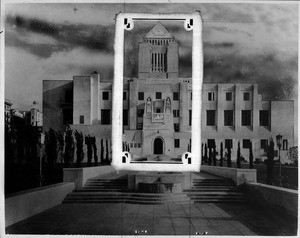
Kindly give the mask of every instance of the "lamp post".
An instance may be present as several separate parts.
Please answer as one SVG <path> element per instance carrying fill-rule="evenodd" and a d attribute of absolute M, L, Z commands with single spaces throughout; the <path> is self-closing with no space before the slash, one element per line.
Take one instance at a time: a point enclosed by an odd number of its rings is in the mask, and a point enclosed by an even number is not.
<path fill-rule="evenodd" d="M 278 134 L 276 137 L 277 145 L 279 152 L 278 151 L 279 163 L 279 180 L 281 186 L 281 166 L 280 155 L 280 151 L 282 143 L 282 135 Z"/>

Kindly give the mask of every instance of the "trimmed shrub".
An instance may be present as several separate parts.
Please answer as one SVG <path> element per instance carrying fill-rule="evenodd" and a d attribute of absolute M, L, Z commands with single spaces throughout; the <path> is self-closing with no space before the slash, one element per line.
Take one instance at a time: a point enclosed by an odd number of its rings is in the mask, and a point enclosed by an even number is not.
<path fill-rule="evenodd" d="M 266 170 L 267 173 L 266 178 L 266 183 L 270 185 L 272 185 L 273 181 L 273 171 L 274 157 L 275 153 L 274 152 L 274 143 L 272 139 L 271 138 L 270 144 L 267 149 L 267 153 Z"/>
<path fill-rule="evenodd" d="M 83 136 L 82 132 L 77 132 L 79 131 L 75 130 L 76 147 L 76 153 L 77 157 L 76 164 L 77 167 L 81 167 L 82 166 L 82 162 L 84 157 L 83 146 Z"/>
<path fill-rule="evenodd" d="M 249 149 L 249 168 L 252 169 L 253 169 L 253 154 L 252 147 L 252 143 L 250 140 Z"/>
<path fill-rule="evenodd" d="M 240 142 L 238 142 L 237 158 L 237 168 L 241 168 L 241 157 L 240 146 Z"/>
<path fill-rule="evenodd" d="M 65 136 L 65 146 L 64 161 L 64 165 L 65 167 L 69 167 L 72 162 L 73 164 L 74 154 L 74 148 L 75 144 L 73 135 L 73 131 L 69 128 L 71 127 L 67 127 L 66 129 Z"/>
<path fill-rule="evenodd" d="M 91 138 L 88 134 L 88 136 L 85 136 L 85 143 L 87 146 L 87 166 L 91 166 L 92 164 L 93 151 Z"/>
<path fill-rule="evenodd" d="M 231 156 L 231 148 L 229 147 L 227 147 L 227 167 L 232 167 Z"/>
<path fill-rule="evenodd" d="M 100 159 L 100 163 L 103 164 L 104 164 L 104 152 L 103 139 L 101 139 L 101 144 Z"/>
<path fill-rule="evenodd" d="M 96 141 L 96 137 L 91 137 L 91 141 L 93 149 L 94 155 L 94 163 L 96 167 L 98 163 L 98 161 L 97 148 Z"/>

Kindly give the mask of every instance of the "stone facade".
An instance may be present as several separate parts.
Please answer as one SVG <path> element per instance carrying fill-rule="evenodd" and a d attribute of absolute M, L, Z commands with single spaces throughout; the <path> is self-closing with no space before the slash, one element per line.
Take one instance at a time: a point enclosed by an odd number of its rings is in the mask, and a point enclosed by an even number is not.
<path fill-rule="evenodd" d="M 178 78 L 178 45 L 175 39 L 159 22 L 143 39 L 139 44 L 139 57 L 138 78 L 124 78 L 124 85 L 123 100 L 123 140 L 129 144 L 132 157 L 145 157 L 155 154 L 162 154 L 170 158 L 180 158 L 183 153 L 187 151 L 191 141 L 192 91 L 192 78 Z M 241 153 L 248 161 L 249 155 L 249 140 L 253 146 L 254 158 L 266 159 L 264 149 L 272 138 L 279 134 L 283 135 L 283 148 L 281 155 L 283 161 L 287 161 L 287 152 L 289 147 L 294 146 L 294 108 L 293 101 L 266 101 L 258 91 L 259 84 L 250 83 L 203 83 L 202 104 L 198 106 L 202 113 L 202 142 L 210 146 L 215 143 L 218 152 L 222 141 L 224 148 L 228 146 L 232 147 L 232 161 L 236 158 L 237 145 L 240 141 Z M 112 81 L 104 80 L 95 72 L 89 76 L 75 76 L 72 81 L 44 81 L 43 90 L 44 129 L 63 129 L 66 124 L 71 124 L 74 129 L 78 128 L 85 133 L 101 138 L 110 136 L 107 130 L 112 120 Z"/>

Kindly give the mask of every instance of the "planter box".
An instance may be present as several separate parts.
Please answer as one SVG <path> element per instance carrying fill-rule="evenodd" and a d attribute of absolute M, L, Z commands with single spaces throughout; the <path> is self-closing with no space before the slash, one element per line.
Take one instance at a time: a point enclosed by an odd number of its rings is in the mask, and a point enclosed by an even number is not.
<path fill-rule="evenodd" d="M 63 171 L 63 181 L 66 182 L 75 182 L 75 189 L 77 189 L 83 187 L 86 182 L 89 178 L 95 177 L 100 175 L 109 174 L 115 171 L 114 167 L 107 165 L 109 166 L 97 166 L 93 167 L 73 168 L 64 168 Z"/>
<path fill-rule="evenodd" d="M 74 183 L 59 183 L 56 184 L 38 188 L 27 190 L 9 195 L 5 199 L 5 225 L 6 227 L 30 217 L 53 207 L 60 204 L 66 196 L 74 190 Z"/>
<path fill-rule="evenodd" d="M 223 167 L 213 166 L 201 165 L 201 171 L 216 175 L 227 178 L 232 179 L 237 185 L 241 185 L 247 182 L 256 182 L 257 180 L 257 173 L 256 169 L 243 169 L 233 168 Z"/>

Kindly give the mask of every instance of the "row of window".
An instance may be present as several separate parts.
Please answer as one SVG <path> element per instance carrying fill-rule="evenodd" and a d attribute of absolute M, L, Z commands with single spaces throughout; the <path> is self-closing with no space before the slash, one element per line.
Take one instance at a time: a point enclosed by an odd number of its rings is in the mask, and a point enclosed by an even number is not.
<path fill-rule="evenodd" d="M 259 113 L 259 125 L 262 126 L 269 126 L 270 124 L 270 118 L 269 114 L 270 114 L 269 110 L 260 110 Z M 244 126 L 250 126 L 252 125 L 251 114 L 252 114 L 251 110 L 241 110 L 241 125 Z M 233 126 L 234 124 L 234 110 L 224 110 L 224 126 Z M 207 126 L 215 126 L 216 124 L 216 110 L 207 110 L 206 113 L 206 120 Z"/>
<path fill-rule="evenodd" d="M 215 92 L 207 92 L 207 95 L 208 101 L 215 101 Z M 225 95 L 225 100 L 228 101 L 232 101 L 233 99 L 233 93 L 231 92 L 226 92 Z M 109 100 L 109 93 L 111 92 L 105 91 L 103 92 L 102 93 L 102 100 Z M 244 92 L 243 95 L 243 100 L 246 101 L 250 101 L 250 92 Z M 138 100 L 145 100 L 145 97 L 144 92 L 138 92 Z M 174 101 L 178 101 L 179 99 L 179 92 L 173 92 L 173 99 Z M 155 95 L 155 99 L 162 99 L 162 92 L 156 92 Z M 127 100 L 127 92 L 123 92 L 123 100 Z M 68 93 L 68 101 L 70 101 L 72 96 L 71 93 Z M 192 92 L 190 98 L 192 101 Z"/>
<path fill-rule="evenodd" d="M 208 92 L 207 95 L 208 101 L 214 101 L 215 99 L 215 92 Z M 228 101 L 232 101 L 233 99 L 232 92 L 226 92 L 225 95 L 225 100 Z M 250 92 L 244 92 L 243 95 L 243 100 L 246 101 L 250 101 Z"/>
<path fill-rule="evenodd" d="M 261 139 L 260 142 L 260 148 L 265 150 L 268 148 L 269 144 L 269 140 L 267 139 Z M 247 149 L 250 147 L 251 141 L 250 139 L 243 139 L 241 145 L 243 149 Z M 231 150 L 233 147 L 233 139 L 225 139 L 225 148 L 228 148 L 228 146 Z M 213 148 L 215 144 L 215 139 L 208 139 L 207 142 L 207 147 L 209 148 Z M 287 139 L 283 139 L 283 143 L 282 150 L 288 150 L 288 141 Z"/>
<path fill-rule="evenodd" d="M 242 142 L 242 147 L 243 149 L 247 149 L 250 147 L 251 141 L 250 139 L 243 139 Z M 225 139 L 225 147 L 223 148 L 228 148 L 232 149 L 233 147 L 233 139 Z M 267 139 L 264 139 L 260 140 L 260 148 L 263 149 L 267 149 L 268 145 L 269 145 Z M 207 143 L 208 148 L 213 148 L 215 144 L 215 139 L 209 139 L 208 138 Z M 130 148 L 141 148 L 141 143 L 136 143 L 130 143 Z M 283 139 L 283 150 L 288 150 L 288 141 L 287 139 Z M 176 148 L 180 148 L 180 139 L 174 139 L 174 147 Z"/>
<path fill-rule="evenodd" d="M 110 100 L 109 97 L 110 92 L 106 91 L 105 91 L 103 92 L 102 93 L 102 100 Z M 143 100 L 141 101 L 145 100 L 145 97 L 144 92 L 138 92 L 138 100 Z M 173 92 L 173 99 L 174 101 L 178 101 L 179 99 L 179 93 L 177 92 Z M 156 92 L 155 94 L 155 98 L 158 99 L 162 99 L 162 92 Z M 123 92 L 123 100 L 127 100 L 127 92 Z"/>

